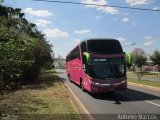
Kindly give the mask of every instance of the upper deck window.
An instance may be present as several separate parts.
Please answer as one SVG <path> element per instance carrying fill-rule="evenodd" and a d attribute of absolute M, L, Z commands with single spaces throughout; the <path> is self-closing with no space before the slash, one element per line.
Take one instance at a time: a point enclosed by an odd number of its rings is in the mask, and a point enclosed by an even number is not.
<path fill-rule="evenodd" d="M 88 49 L 89 52 L 99 53 L 112 54 L 118 54 L 123 52 L 120 42 L 117 40 L 109 40 L 111 39 L 104 40 L 100 40 L 96 39 L 98 40 L 89 40 L 87 41 Z"/>

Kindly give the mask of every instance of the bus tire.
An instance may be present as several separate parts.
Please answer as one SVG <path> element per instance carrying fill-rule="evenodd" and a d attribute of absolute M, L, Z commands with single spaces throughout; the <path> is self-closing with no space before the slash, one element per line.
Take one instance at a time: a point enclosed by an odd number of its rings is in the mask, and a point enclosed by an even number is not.
<path fill-rule="evenodd" d="M 68 75 L 68 79 L 71 83 L 72 81 L 69 74 Z"/>
<path fill-rule="evenodd" d="M 83 80 L 81 78 L 80 80 L 80 86 L 83 92 L 85 92 L 85 89 L 83 84 Z"/>

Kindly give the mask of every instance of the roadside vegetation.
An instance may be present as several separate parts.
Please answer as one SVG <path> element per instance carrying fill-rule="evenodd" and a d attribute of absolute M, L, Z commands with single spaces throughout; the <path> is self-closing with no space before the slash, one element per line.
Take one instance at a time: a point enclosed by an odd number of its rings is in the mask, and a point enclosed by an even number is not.
<path fill-rule="evenodd" d="M 137 72 L 128 72 L 127 75 L 130 76 L 135 76 L 133 77 L 138 76 L 138 74 L 142 77 L 140 78 L 144 78 L 155 79 L 159 79 L 160 82 L 160 74 L 159 73 L 145 72 L 141 73 Z"/>
<path fill-rule="evenodd" d="M 160 73 L 160 50 L 156 49 L 150 57 L 151 60 L 153 61 L 154 65 L 158 66 L 158 70 Z"/>
<path fill-rule="evenodd" d="M 22 13 L 20 8 L 16 8 L 8 7 L 0 5 L 0 93 L 2 93 L 2 90 L 9 90 L 18 89 L 20 88 L 22 83 L 31 82 L 32 80 L 36 80 L 37 77 L 42 69 L 54 67 L 52 66 L 53 60 L 52 56 L 53 50 L 52 52 L 52 47 L 47 41 L 45 37 L 37 28 L 35 24 L 31 23 L 25 19 L 24 14 L 25 13 Z"/>
<path fill-rule="evenodd" d="M 148 85 L 158 87 L 160 87 L 160 51 L 156 49 L 148 59 L 146 54 L 144 50 L 140 48 L 136 48 L 131 52 L 133 53 L 127 53 L 125 54 L 126 58 L 127 71 L 128 81 L 140 84 Z M 149 63 L 147 63 L 147 59 L 149 60 Z M 146 80 L 149 79 L 151 80 Z"/>
<path fill-rule="evenodd" d="M 150 56 L 147 56 L 147 55 L 143 49 L 141 48 L 135 48 L 131 53 L 125 52 L 125 56 L 127 68 L 128 71 L 139 71 L 144 73 L 152 71 L 155 72 L 160 72 L 160 51 L 156 49 L 155 50 Z M 152 69 L 152 67 L 156 67 L 157 68 L 156 71 Z M 148 68 L 143 68 L 143 66 L 145 66 Z M 148 62 L 150 63 L 147 63 Z"/>
<path fill-rule="evenodd" d="M 26 85 L 22 86 L 22 89 L 8 94 L 2 95 L 4 96 L 0 98 L 0 113 L 6 116 L 9 115 L 13 115 L 18 117 L 18 119 L 31 119 L 31 118 L 40 120 L 55 119 L 60 120 L 58 119 L 68 120 L 72 119 L 76 120 L 80 119 L 78 114 L 75 108 L 71 103 L 68 95 L 60 79 L 55 71 L 56 70 L 50 70 L 48 71 L 42 72 L 41 74 L 36 81 Z"/>
<path fill-rule="evenodd" d="M 160 89 L 160 81 L 156 81 L 146 80 L 140 80 L 133 78 L 128 78 L 128 82 L 131 82 L 139 84 L 147 85 L 155 87 L 159 87 Z"/>
<path fill-rule="evenodd" d="M 160 78 L 159 73 L 144 72 L 129 72 L 127 73 L 128 79 L 128 81 L 131 82 L 141 84 L 147 85 L 155 87 L 159 87 L 160 89 Z M 146 80 L 149 79 L 151 80 Z M 137 78 L 134 78 L 135 77 Z"/>
<path fill-rule="evenodd" d="M 52 45 L 50 45 L 43 34 L 37 28 L 35 24 L 31 23 L 24 17 L 24 13 L 22 13 L 20 8 L 14 8 L 0 5 L 0 119 L 35 119 L 40 119 L 44 120 L 51 119 L 68 119 L 66 120 L 75 119 L 79 119 L 79 116 L 75 108 L 71 102 L 69 97 L 60 79 L 57 74 L 53 68 L 54 57 L 52 49 Z"/>
<path fill-rule="evenodd" d="M 141 69 L 139 70 L 142 71 L 142 66 L 146 63 L 147 59 L 147 58 L 146 54 L 144 50 L 140 48 L 135 48 L 132 53 L 132 57 L 134 65 L 133 63 L 133 71 L 134 71 L 136 66 Z"/>

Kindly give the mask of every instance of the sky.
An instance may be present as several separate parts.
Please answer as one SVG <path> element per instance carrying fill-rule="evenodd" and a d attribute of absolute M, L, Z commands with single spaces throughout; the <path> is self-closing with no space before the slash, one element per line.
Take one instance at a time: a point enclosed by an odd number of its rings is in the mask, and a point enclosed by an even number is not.
<path fill-rule="evenodd" d="M 38 1 L 28 0 L 4 0 L 4 5 L 9 6 L 16 8 L 21 8 L 24 13 L 27 20 L 37 25 L 38 29 L 44 33 L 48 42 L 53 45 L 53 50 L 56 57 L 59 55 L 63 56 L 64 59 L 68 53 L 82 40 L 90 38 L 112 38 L 117 39 L 120 41 L 124 51 L 128 52 L 132 52 L 136 48 L 143 48 L 148 55 L 152 54 L 155 49 L 160 50 L 160 11 L 149 11 L 128 9 L 124 9 L 112 7 L 105 7 L 84 5 L 64 4 L 57 3 L 51 2 Z M 119 6 L 132 7 L 145 8 L 153 10 L 160 10 L 160 0 L 59 0 L 61 1 L 70 2 L 68 1 L 90 4 L 109 5 L 114 6 L 112 5 Z"/>

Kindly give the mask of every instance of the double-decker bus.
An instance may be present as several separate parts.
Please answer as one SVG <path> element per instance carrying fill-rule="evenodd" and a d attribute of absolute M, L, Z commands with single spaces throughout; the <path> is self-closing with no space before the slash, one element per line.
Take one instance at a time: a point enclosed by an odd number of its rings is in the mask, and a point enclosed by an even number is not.
<path fill-rule="evenodd" d="M 90 39 L 83 41 L 74 48 L 66 57 L 66 73 L 68 77 L 69 80 L 81 86 L 82 90 L 84 91 L 86 90 L 91 93 L 103 93 L 107 92 L 116 91 L 126 90 L 127 88 L 127 79 L 126 72 L 125 57 L 123 51 L 123 50 L 119 41 L 114 39 Z"/>

